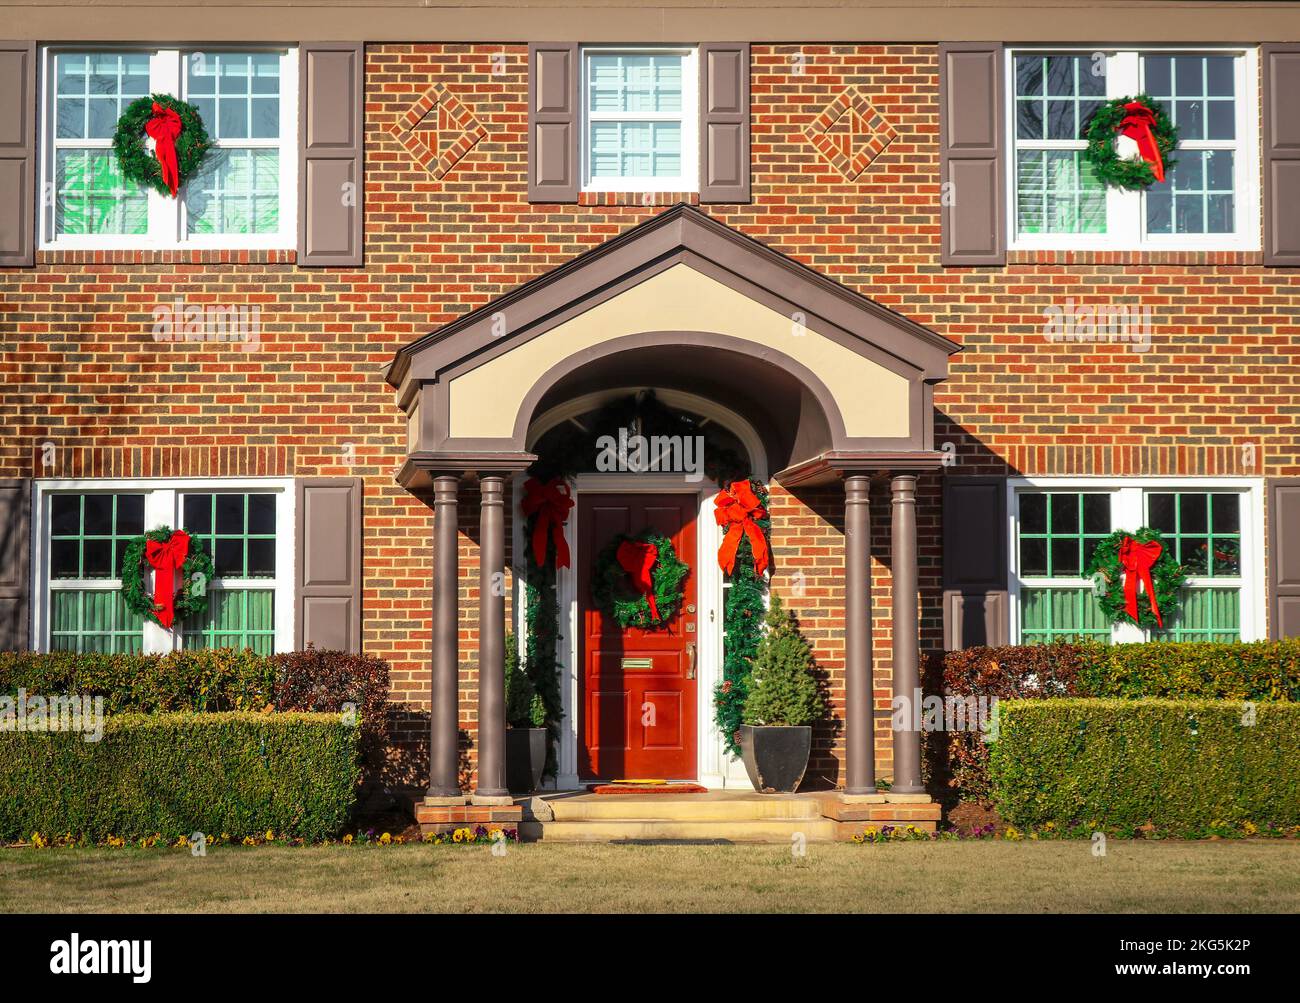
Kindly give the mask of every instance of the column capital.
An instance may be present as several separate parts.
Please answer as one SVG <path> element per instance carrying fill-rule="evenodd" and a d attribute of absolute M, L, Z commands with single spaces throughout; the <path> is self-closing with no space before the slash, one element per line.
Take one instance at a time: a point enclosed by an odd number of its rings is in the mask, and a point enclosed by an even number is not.
<path fill-rule="evenodd" d="M 914 474 L 900 474 L 892 475 L 891 482 L 891 490 L 896 501 L 901 500 L 914 499 L 917 479 Z"/>

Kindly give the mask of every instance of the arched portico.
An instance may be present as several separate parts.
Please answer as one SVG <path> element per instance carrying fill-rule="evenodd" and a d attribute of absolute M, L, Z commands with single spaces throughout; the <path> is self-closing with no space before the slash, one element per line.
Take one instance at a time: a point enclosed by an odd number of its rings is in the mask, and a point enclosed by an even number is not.
<path fill-rule="evenodd" d="M 503 782 L 504 712 L 502 674 L 503 596 L 488 584 L 504 563 L 502 504 L 511 479 L 537 459 L 530 447 L 548 422 L 585 397 L 625 387 L 646 387 L 711 404 L 762 451 L 764 472 L 788 487 L 842 481 L 845 488 L 846 796 L 874 796 L 871 665 L 868 496 L 873 479 L 891 477 L 894 584 L 894 688 L 910 697 L 917 681 L 915 473 L 942 464 L 933 446 L 932 386 L 946 376 L 947 358 L 958 346 L 719 224 L 697 211 L 681 205 L 400 350 L 386 375 L 408 417 L 408 456 L 397 479 L 414 492 L 434 491 L 436 515 L 432 712 L 431 797 L 456 797 L 456 517 L 460 483 L 475 474 L 479 484 L 483 587 L 480 592 L 479 796 L 501 797 Z M 919 733 L 896 735 L 894 792 L 919 791 Z"/>

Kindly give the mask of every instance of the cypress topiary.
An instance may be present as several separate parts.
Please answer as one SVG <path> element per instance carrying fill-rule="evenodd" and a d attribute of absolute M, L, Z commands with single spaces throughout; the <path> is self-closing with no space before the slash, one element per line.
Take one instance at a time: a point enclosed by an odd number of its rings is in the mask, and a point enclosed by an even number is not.
<path fill-rule="evenodd" d="M 766 627 L 754 659 L 748 695 L 744 710 L 744 723 L 749 725 L 808 726 L 823 716 L 826 710 L 825 700 L 813 671 L 814 660 L 811 647 L 799 631 L 796 619 L 785 609 L 778 596 L 773 595 L 770 609 L 765 619 Z"/>

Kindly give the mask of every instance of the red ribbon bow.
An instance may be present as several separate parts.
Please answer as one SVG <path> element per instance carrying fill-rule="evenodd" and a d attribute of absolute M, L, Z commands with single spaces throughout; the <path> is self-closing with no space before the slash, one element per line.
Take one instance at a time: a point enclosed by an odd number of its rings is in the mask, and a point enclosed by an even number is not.
<path fill-rule="evenodd" d="M 658 557 L 657 547 L 652 543 L 642 541 L 624 540 L 617 549 L 616 558 L 619 564 L 631 577 L 639 592 L 647 598 L 652 619 L 657 621 L 659 617 L 651 571 Z"/>
<path fill-rule="evenodd" d="M 763 507 L 747 480 L 739 480 L 732 483 L 729 489 L 720 493 L 715 500 L 715 518 L 719 526 L 728 527 L 718 553 L 719 565 L 728 574 L 733 572 L 738 548 L 742 535 L 748 537 L 753 553 L 756 573 L 762 575 L 769 563 L 769 553 L 766 539 L 756 520 L 766 516 Z"/>
<path fill-rule="evenodd" d="M 154 596 L 155 612 L 159 621 L 164 628 L 170 629 L 174 621 L 175 576 L 186 560 L 189 550 L 190 536 L 182 530 L 175 530 L 167 542 L 163 543 L 153 540 L 146 541 L 145 559 L 154 570 Z"/>
<path fill-rule="evenodd" d="M 1127 613 L 1136 622 L 1138 618 L 1137 589 L 1140 580 L 1146 591 L 1158 626 L 1163 626 L 1150 571 L 1164 550 L 1158 541 L 1142 543 L 1131 537 L 1124 537 L 1119 550 L 1119 561 L 1125 573 L 1124 587 Z"/>
<path fill-rule="evenodd" d="M 1163 182 L 1165 178 L 1163 161 L 1153 130 L 1156 120 L 1154 111 L 1140 101 L 1133 101 L 1125 105 L 1125 116 L 1116 128 L 1117 132 L 1136 141 L 1142 159 L 1151 164 L 1153 173 L 1157 182 Z"/>
<path fill-rule="evenodd" d="M 179 115 L 174 109 L 163 107 L 155 101 L 152 106 L 152 116 L 145 126 L 146 133 L 155 140 L 155 154 L 160 166 L 163 180 L 170 190 L 172 197 L 176 196 L 179 183 L 178 164 L 175 147 L 175 142 L 182 130 L 182 123 Z"/>
<path fill-rule="evenodd" d="M 537 516 L 532 535 L 532 548 L 536 564 L 541 567 L 545 563 L 548 532 L 556 544 L 556 567 L 570 567 L 570 554 L 563 527 L 574 504 L 568 485 L 561 478 L 554 478 L 545 483 L 535 478 L 530 478 L 525 483 L 521 509 L 526 517 Z"/>

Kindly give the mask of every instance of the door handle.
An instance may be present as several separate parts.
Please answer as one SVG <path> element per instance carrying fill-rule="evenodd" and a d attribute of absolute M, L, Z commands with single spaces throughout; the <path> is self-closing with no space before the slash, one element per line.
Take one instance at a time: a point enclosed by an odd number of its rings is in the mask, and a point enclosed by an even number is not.
<path fill-rule="evenodd" d="M 686 677 L 688 679 L 694 679 L 696 667 L 696 645 L 693 641 L 686 644 L 686 651 L 688 658 L 688 667 Z"/>

